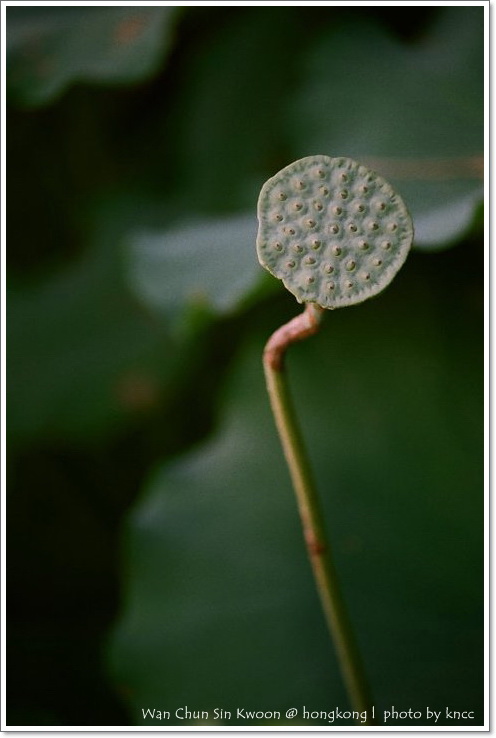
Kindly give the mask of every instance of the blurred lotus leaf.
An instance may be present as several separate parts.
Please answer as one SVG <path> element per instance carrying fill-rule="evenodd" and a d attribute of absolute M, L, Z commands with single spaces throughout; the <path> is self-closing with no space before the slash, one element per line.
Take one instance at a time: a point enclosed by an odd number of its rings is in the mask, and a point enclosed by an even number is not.
<path fill-rule="evenodd" d="M 291 350 L 291 376 L 336 549 L 340 574 L 374 689 L 376 707 L 420 708 L 453 704 L 480 711 L 483 648 L 480 632 L 482 504 L 472 492 L 482 484 L 481 389 L 478 366 L 479 340 L 470 328 L 474 309 L 469 290 L 440 291 L 436 275 L 421 279 L 400 273 L 386 295 L 362 307 L 336 311 L 327 318 L 322 335 Z M 216 436 L 199 450 L 155 471 L 128 524 L 126 608 L 112 640 L 111 661 L 116 684 L 131 698 L 135 724 L 158 724 L 143 716 L 142 708 L 172 709 L 171 724 L 178 725 L 173 709 L 187 703 L 212 714 L 215 706 L 234 711 L 230 724 L 236 724 L 236 708 L 286 711 L 291 705 L 313 709 L 346 704 L 307 563 L 295 505 L 267 401 L 259 356 L 273 318 L 266 318 L 240 356 L 225 403 L 224 420 Z"/>
<path fill-rule="evenodd" d="M 198 306 L 218 315 L 231 313 L 244 304 L 260 285 L 264 277 L 256 257 L 255 244 L 257 229 L 256 214 L 207 219 L 161 231 L 140 232 L 130 235 L 127 240 L 128 254 L 128 280 L 133 290 L 141 300 L 169 320 L 175 321 L 190 307 Z"/>
<path fill-rule="evenodd" d="M 287 148 L 287 132 L 285 126 L 285 110 L 293 89 L 296 71 L 306 57 L 306 45 L 301 33 L 301 7 L 252 7 L 248 10 L 232 9 L 227 23 L 222 7 L 212 7 L 207 11 L 213 25 L 203 37 L 196 36 L 180 62 L 177 72 L 178 94 L 171 97 L 164 122 L 168 133 L 157 141 L 157 150 L 167 150 L 168 179 L 183 187 L 189 212 L 195 204 L 198 212 L 216 214 L 250 209 L 255 212 L 258 194 L 263 181 L 277 170 Z"/>
<path fill-rule="evenodd" d="M 137 82 L 150 76 L 160 67 L 171 44 L 171 32 L 178 8 L 137 6 L 59 7 L 8 7 L 7 61 L 8 65 L 8 90 L 11 98 L 25 105 L 34 106 L 48 104 L 75 82 L 94 82 L 106 84 L 119 84 Z"/>
<path fill-rule="evenodd" d="M 362 161 L 390 181 L 404 199 L 412 215 L 415 228 L 415 246 L 425 248 L 442 248 L 460 238 L 470 226 L 482 197 L 484 111 L 483 100 L 483 33 L 484 11 L 482 7 L 452 7 L 445 10 L 423 38 L 407 44 L 396 39 L 383 27 L 373 22 L 339 23 L 324 33 L 311 52 L 288 115 L 292 134 L 294 158 L 314 153 L 333 156 L 344 155 Z"/>
<path fill-rule="evenodd" d="M 36 437 L 84 439 L 101 442 L 102 435 L 118 428 L 136 412 L 149 411 L 160 402 L 165 379 L 170 377 L 177 348 L 172 352 L 170 338 L 162 326 L 156 325 L 133 304 L 124 285 L 121 254 L 112 237 L 102 233 L 84 258 L 35 286 L 12 287 L 9 294 L 8 344 L 9 348 L 9 432 L 12 438 L 26 440 Z"/>

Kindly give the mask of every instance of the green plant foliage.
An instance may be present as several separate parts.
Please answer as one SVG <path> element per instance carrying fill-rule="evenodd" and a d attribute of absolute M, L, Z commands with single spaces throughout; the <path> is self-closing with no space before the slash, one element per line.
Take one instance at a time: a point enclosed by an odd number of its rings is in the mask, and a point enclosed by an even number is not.
<path fill-rule="evenodd" d="M 232 9 L 228 18 L 220 7 L 206 10 L 212 24 L 203 35 L 196 34 L 190 44 L 184 47 L 175 74 L 178 87 L 169 99 L 156 140 L 157 150 L 167 152 L 167 180 L 182 188 L 189 214 L 194 203 L 199 213 L 210 212 L 216 214 L 247 209 L 252 213 L 261 184 L 278 166 L 287 149 L 287 132 L 285 124 L 285 109 L 292 93 L 296 72 L 305 57 L 305 47 L 301 33 L 301 9 L 288 7 L 283 10 L 273 7 L 251 7 L 248 12 Z M 165 125 L 169 136 L 163 135 Z"/>
<path fill-rule="evenodd" d="M 292 153 L 295 158 L 311 153 L 343 153 L 370 166 L 390 181 L 402 194 L 415 222 L 415 246 L 428 248 L 448 246 L 469 228 L 482 197 L 483 125 L 483 7 L 451 7 L 440 14 L 438 20 L 424 37 L 415 43 L 405 44 L 396 39 L 383 27 L 374 22 L 342 23 L 325 32 L 310 54 L 298 89 L 288 111 L 293 143 Z"/>
<path fill-rule="evenodd" d="M 365 167 L 345 157 L 331 158 L 321 155 L 304 158 L 287 166 L 264 184 L 258 201 L 259 232 L 257 238 L 257 249 L 260 262 L 296 296 L 299 302 L 314 302 L 326 309 L 358 303 L 378 293 L 391 281 L 406 259 L 413 237 L 413 227 L 409 213 L 402 200 L 387 182 Z"/>
<path fill-rule="evenodd" d="M 94 7 L 56 7 L 30 8 L 12 7 L 7 9 L 8 25 L 7 41 L 8 85 L 9 95 L 18 102 L 31 106 L 42 105 L 52 101 L 74 82 L 92 82 L 108 84 L 120 84 L 141 81 L 156 72 L 171 44 L 171 32 L 177 9 L 172 7 Z"/>
<path fill-rule="evenodd" d="M 482 469 L 481 387 L 477 359 L 480 340 L 471 327 L 476 311 L 468 283 L 450 273 L 448 287 L 426 268 L 401 274 L 380 301 L 329 315 L 319 336 L 291 351 L 291 380 L 326 509 L 341 578 L 375 694 L 375 705 L 381 709 L 455 705 L 474 710 L 480 722 L 482 643 L 480 638 L 482 505 L 474 490 L 480 489 Z M 225 402 L 224 420 L 215 437 L 199 451 L 155 472 L 130 519 L 126 538 L 128 587 L 125 611 L 112 639 L 111 660 L 115 681 L 131 699 L 135 724 L 160 724 L 141 715 L 147 707 L 173 711 L 169 725 L 188 725 L 174 718 L 174 709 L 187 704 L 209 712 L 210 724 L 215 706 L 233 711 L 233 725 L 237 708 L 284 711 L 292 706 L 322 709 L 346 703 L 309 571 L 295 505 L 268 405 L 259 359 L 264 340 L 280 319 L 276 312 L 262 321 L 242 353 Z M 290 724 L 303 725 L 301 716 Z"/>
<path fill-rule="evenodd" d="M 255 288 L 260 280 L 260 269 L 253 252 L 253 246 L 256 236 L 256 219 L 254 214 L 250 216 L 237 216 L 219 219 L 208 219 L 160 232 L 142 232 L 128 236 L 128 281 L 139 298 L 156 310 L 168 321 L 176 321 L 189 309 L 196 306 L 218 315 L 227 314 L 238 308 Z"/>
<path fill-rule="evenodd" d="M 12 438 L 26 440 L 41 436 L 101 440 L 102 434 L 117 429 L 138 413 L 148 413 L 160 402 L 165 380 L 170 378 L 175 365 L 174 356 L 177 350 L 163 327 L 155 325 L 133 303 L 125 289 L 118 243 L 102 230 L 93 248 L 84 259 L 35 287 L 12 288 L 9 294 L 8 344 L 9 348 L 9 431 Z"/>

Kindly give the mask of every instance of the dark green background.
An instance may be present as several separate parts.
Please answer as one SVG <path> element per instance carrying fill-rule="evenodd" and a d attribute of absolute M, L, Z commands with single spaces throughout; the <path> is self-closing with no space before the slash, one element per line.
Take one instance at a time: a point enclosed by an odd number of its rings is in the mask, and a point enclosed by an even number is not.
<path fill-rule="evenodd" d="M 258 267 L 255 254 L 256 202 L 263 181 L 297 157 L 316 153 L 351 156 L 372 165 L 398 188 L 412 211 L 417 237 L 405 267 L 383 295 L 362 305 L 329 313 L 319 336 L 291 350 L 289 373 L 334 542 L 338 567 L 379 710 L 473 710 L 477 726 L 483 721 L 483 252 L 481 225 L 483 134 L 483 8 L 291 8 L 7 7 L 8 61 L 8 716 L 8 725 L 140 725 L 142 707 L 172 711 L 186 704 L 194 709 L 327 710 L 348 708 L 311 579 L 290 486 L 268 408 L 259 358 L 268 334 L 298 311 L 292 297 Z"/>

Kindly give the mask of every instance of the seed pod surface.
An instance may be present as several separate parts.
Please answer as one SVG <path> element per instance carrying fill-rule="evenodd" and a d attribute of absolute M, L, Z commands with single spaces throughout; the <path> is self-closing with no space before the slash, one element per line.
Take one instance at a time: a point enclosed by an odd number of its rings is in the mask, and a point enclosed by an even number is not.
<path fill-rule="evenodd" d="M 403 200 L 384 179 L 371 170 L 349 158 L 318 155 L 297 160 L 277 173 L 263 185 L 258 202 L 259 229 L 257 239 L 257 252 L 261 264 L 284 283 L 300 302 L 314 302 L 325 308 L 334 308 L 358 303 L 378 293 L 389 284 L 405 260 L 413 239 L 413 223 Z"/>

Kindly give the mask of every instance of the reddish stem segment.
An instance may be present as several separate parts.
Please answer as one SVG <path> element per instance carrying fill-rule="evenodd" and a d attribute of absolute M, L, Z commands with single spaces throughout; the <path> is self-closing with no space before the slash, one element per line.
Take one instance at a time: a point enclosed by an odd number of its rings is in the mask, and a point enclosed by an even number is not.
<path fill-rule="evenodd" d="M 273 371 L 281 371 L 283 368 L 284 357 L 287 349 L 291 344 L 302 340 L 314 334 L 318 331 L 321 317 L 324 312 L 322 308 L 312 303 L 308 303 L 304 311 L 274 332 L 265 346 L 264 355 L 264 364 L 269 366 Z"/>

